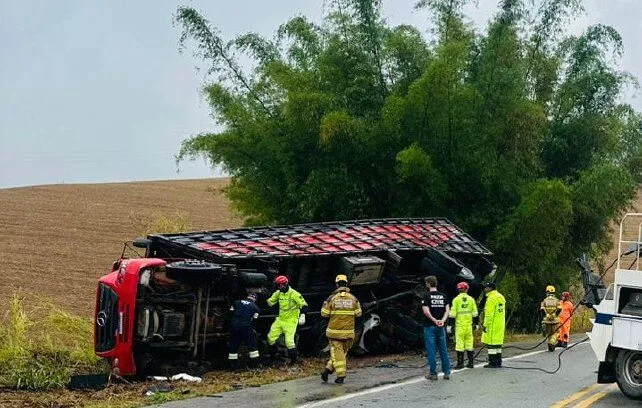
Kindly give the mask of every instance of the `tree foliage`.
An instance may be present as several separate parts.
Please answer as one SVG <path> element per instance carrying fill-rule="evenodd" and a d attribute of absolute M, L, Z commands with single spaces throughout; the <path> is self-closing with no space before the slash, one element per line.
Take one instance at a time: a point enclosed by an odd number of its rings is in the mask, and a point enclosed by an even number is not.
<path fill-rule="evenodd" d="M 211 81 L 204 89 L 221 132 L 199 134 L 184 141 L 178 159 L 203 156 L 226 169 L 233 179 L 227 191 L 234 207 L 252 224 L 291 223 L 391 216 L 447 216 L 490 246 L 497 256 L 501 274 L 515 291 L 513 319 L 519 326 L 534 327 L 533 310 L 546 284 L 567 285 L 574 269 L 573 261 L 580 251 L 604 251 L 608 246 L 608 225 L 629 203 L 642 176 L 641 115 L 622 101 L 623 90 L 636 81 L 614 67 L 622 51 L 622 39 L 611 26 L 594 25 L 578 36 L 565 36 L 564 27 L 581 9 L 580 0 L 502 0 L 496 14 L 483 33 L 472 28 L 462 11 L 468 0 L 421 0 L 416 7 L 429 16 L 430 30 L 404 25 L 391 27 L 382 19 L 380 0 L 333 0 L 320 26 L 299 15 L 279 26 L 273 39 L 250 33 L 225 42 L 207 20 L 193 9 L 180 6 L 174 20 L 182 28 L 181 47 L 190 46 L 208 65 Z M 254 63 L 245 70 L 238 58 L 247 58 Z"/>

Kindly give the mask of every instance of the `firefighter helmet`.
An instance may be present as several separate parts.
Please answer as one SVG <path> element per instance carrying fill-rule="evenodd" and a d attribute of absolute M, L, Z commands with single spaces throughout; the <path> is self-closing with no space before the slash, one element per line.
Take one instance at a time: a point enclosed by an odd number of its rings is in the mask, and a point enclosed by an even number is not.
<path fill-rule="evenodd" d="M 340 274 L 341 275 L 337 275 L 335 279 L 335 283 L 337 283 L 342 281 L 347 283 L 348 281 L 348 279 L 346 275 Z"/>
<path fill-rule="evenodd" d="M 556 291 L 554 286 L 550 285 L 549 284 L 546 288 L 546 292 L 549 293 L 555 293 Z"/>
<path fill-rule="evenodd" d="M 274 281 L 275 284 L 280 286 L 283 285 L 287 285 L 289 281 L 287 277 L 283 275 L 280 275 L 276 277 Z"/>
<path fill-rule="evenodd" d="M 467 282 L 461 282 L 457 284 L 457 289 L 461 291 L 467 291 L 469 288 L 469 286 Z"/>

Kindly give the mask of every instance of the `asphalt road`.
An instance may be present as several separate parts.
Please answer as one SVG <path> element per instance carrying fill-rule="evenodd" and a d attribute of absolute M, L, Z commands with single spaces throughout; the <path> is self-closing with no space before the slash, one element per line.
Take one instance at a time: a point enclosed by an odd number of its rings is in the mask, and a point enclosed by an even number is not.
<path fill-rule="evenodd" d="M 550 370 L 557 368 L 559 349 L 553 354 L 540 347 L 534 351 L 505 350 L 504 369 L 484 369 L 481 360 L 474 369 L 454 370 L 450 380 L 427 381 L 424 377 L 423 359 L 418 357 L 394 366 L 372 367 L 349 371 L 346 384 L 322 383 L 318 377 L 296 380 L 259 387 L 246 389 L 162 405 L 163 408 L 241 407 L 248 408 L 277 407 L 299 407 L 303 408 L 324 407 L 374 407 L 378 408 L 421 407 L 491 407 L 495 408 L 512 407 L 605 407 L 642 406 L 639 402 L 629 400 L 620 393 L 616 385 L 595 385 L 597 362 L 587 342 L 566 351 L 562 356 L 562 368 L 555 374 L 547 374 L 534 368 Z"/>

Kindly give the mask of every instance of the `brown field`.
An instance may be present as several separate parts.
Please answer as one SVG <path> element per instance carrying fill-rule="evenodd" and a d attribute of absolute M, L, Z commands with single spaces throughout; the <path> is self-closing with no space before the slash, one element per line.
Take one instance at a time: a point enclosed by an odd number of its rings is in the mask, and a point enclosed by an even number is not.
<path fill-rule="evenodd" d="M 230 228 L 240 226 L 242 221 L 231 214 L 228 201 L 218 190 L 227 184 L 228 179 L 204 179 L 196 180 L 72 185 L 53 185 L 5 189 L 0 189 L 0 255 L 2 259 L 0 274 L 0 304 L 4 305 L 8 297 L 20 287 L 27 295 L 45 296 L 68 311 L 83 316 L 91 316 L 97 278 L 107 273 L 113 261 L 119 257 L 124 242 L 141 235 L 145 229 L 144 221 L 160 217 L 181 217 L 193 230 Z"/>
<path fill-rule="evenodd" d="M 8 297 L 19 288 L 28 295 L 45 297 L 69 311 L 82 316 L 91 316 L 97 278 L 108 272 L 112 262 L 118 257 L 125 241 L 144 234 L 145 226 L 143 221 L 162 217 L 178 217 L 187 222 L 189 230 L 216 229 L 238 227 L 242 222 L 229 211 L 229 203 L 219 190 L 229 183 L 227 179 L 190 180 L 72 185 L 53 185 L 6 189 L 0 189 L 0 255 L 2 259 L 0 286 L 0 304 L 4 304 Z M 625 231 L 630 240 L 637 240 L 638 223 L 629 223 Z M 642 193 L 638 195 L 630 211 L 642 211 Z M 606 266 L 616 257 L 617 246 L 603 261 Z M 613 240 L 617 244 L 618 228 L 614 225 Z M 606 282 L 612 281 L 612 272 L 606 275 Z"/>

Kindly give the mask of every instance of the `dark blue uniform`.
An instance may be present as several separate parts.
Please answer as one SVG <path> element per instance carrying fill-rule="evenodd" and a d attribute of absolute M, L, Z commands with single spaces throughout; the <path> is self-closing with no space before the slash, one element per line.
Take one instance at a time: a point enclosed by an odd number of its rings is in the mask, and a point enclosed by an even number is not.
<path fill-rule="evenodd" d="M 236 300 L 231 308 L 233 314 L 230 325 L 229 350 L 228 359 L 232 368 L 236 369 L 238 365 L 238 351 L 241 341 L 244 342 L 249 352 L 250 364 L 253 365 L 258 361 L 259 354 L 253 326 L 253 321 L 258 315 L 260 310 L 256 304 L 249 300 Z"/>

